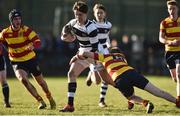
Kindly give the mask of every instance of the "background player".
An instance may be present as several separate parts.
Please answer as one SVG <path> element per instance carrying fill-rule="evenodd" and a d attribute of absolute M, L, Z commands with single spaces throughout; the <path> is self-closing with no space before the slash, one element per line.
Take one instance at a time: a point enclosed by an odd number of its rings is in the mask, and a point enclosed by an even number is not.
<path fill-rule="evenodd" d="M 106 20 L 106 11 L 105 7 L 101 4 L 95 4 L 95 5 L 93 9 L 95 20 L 92 21 L 95 23 L 98 30 L 98 37 L 99 41 L 98 50 L 99 52 L 104 54 L 108 54 L 109 52 L 108 48 L 110 47 L 110 42 L 109 35 L 112 25 L 109 21 Z M 101 76 L 106 76 L 105 73 L 106 71 L 101 63 L 97 63 L 97 67 L 98 72 L 91 69 L 91 71 L 89 73 L 86 81 L 88 86 L 90 86 L 92 82 L 99 84 L 101 80 Z M 100 91 L 100 95 L 99 106 L 101 107 L 105 107 L 107 106 L 105 102 L 105 98 L 106 92 L 108 88 L 108 86 L 103 80 L 102 82 Z M 99 74 L 96 74 L 97 73 Z"/>
<path fill-rule="evenodd" d="M 161 43 L 165 44 L 165 57 L 167 65 L 167 66 L 169 69 L 172 79 L 177 83 L 176 88 L 177 93 L 177 97 L 180 101 L 180 18 L 178 15 L 179 8 L 178 7 L 178 3 L 174 0 L 169 0 L 167 1 L 167 5 L 169 16 L 170 17 L 168 17 L 162 21 L 160 25 L 159 40 Z"/>
<path fill-rule="evenodd" d="M 15 74 L 18 79 L 25 87 L 29 92 L 39 103 L 38 109 L 43 109 L 47 106 L 46 105 L 44 101 L 40 95 L 38 93 L 36 89 L 31 83 L 28 79 L 28 71 L 41 87 L 45 93 L 50 103 L 51 110 L 56 108 L 56 104 L 48 88 L 47 84 L 43 78 L 43 76 L 38 65 L 35 52 L 34 53 L 34 48 L 36 48 L 40 47 L 40 39 L 34 31 L 28 27 L 22 24 L 22 18 L 21 14 L 18 10 L 14 9 L 9 13 L 9 20 L 11 25 L 3 30 L 1 33 L 0 38 L 0 42 L 5 43 L 7 43 L 6 44 L 8 48 L 9 58 L 13 67 Z"/>
<path fill-rule="evenodd" d="M 3 46 L 0 42 L 0 80 L 2 88 L 3 98 L 4 96 L 4 106 L 7 107 L 11 107 L 10 103 L 9 102 L 9 87 L 7 82 L 7 78 L 6 75 L 7 77 L 6 72 L 6 65 L 5 60 L 3 54 Z"/>

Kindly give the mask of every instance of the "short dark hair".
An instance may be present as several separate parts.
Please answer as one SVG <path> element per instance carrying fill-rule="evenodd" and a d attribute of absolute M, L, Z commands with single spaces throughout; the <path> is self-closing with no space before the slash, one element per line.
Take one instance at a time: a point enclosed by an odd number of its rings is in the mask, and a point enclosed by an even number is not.
<path fill-rule="evenodd" d="M 112 47 L 111 49 L 110 47 L 110 53 L 124 53 L 119 49 L 121 48 L 116 47 Z"/>
<path fill-rule="evenodd" d="M 105 9 L 104 5 L 100 4 L 95 4 L 93 8 L 93 12 L 94 11 L 97 9 L 101 9 L 106 12 L 106 7 Z"/>
<path fill-rule="evenodd" d="M 178 6 L 178 4 L 176 0 L 167 0 L 167 5 L 173 5 Z"/>
<path fill-rule="evenodd" d="M 88 11 L 88 7 L 86 3 L 82 1 L 78 1 L 77 3 L 76 1 L 73 7 L 73 10 L 77 10 L 83 13 L 87 14 Z"/>

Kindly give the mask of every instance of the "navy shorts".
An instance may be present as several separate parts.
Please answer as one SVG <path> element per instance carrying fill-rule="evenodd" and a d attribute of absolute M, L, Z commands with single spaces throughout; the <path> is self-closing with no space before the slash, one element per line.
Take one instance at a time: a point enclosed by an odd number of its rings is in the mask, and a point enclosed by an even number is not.
<path fill-rule="evenodd" d="M 39 76 L 41 73 L 37 60 L 37 59 L 34 58 L 27 61 L 21 62 L 11 62 L 12 65 L 14 70 L 15 71 L 19 69 L 21 69 L 27 72 L 28 73 L 32 74 L 34 76 Z"/>
<path fill-rule="evenodd" d="M 180 51 L 176 52 L 171 52 L 169 51 L 165 53 L 166 62 L 169 69 L 173 69 L 176 68 L 176 64 L 180 64 Z"/>
<path fill-rule="evenodd" d="M 5 60 L 3 56 L 4 55 L 0 55 L 0 71 L 5 70 Z"/>
<path fill-rule="evenodd" d="M 125 72 L 119 76 L 118 77 L 115 81 L 116 86 L 115 87 L 127 98 L 131 97 L 133 95 L 134 91 L 134 87 L 137 87 L 141 89 L 144 89 L 145 87 L 149 82 L 145 77 L 137 72 L 133 69 L 131 70 L 129 70 Z"/>

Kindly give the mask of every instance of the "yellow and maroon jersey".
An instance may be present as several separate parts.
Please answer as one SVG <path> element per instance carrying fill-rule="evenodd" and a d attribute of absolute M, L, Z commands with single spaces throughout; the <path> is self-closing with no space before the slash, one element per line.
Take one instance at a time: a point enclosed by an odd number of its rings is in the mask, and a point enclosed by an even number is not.
<path fill-rule="evenodd" d="M 33 45 L 34 42 L 39 41 L 40 43 L 40 40 L 36 33 L 33 30 L 26 26 L 22 26 L 18 31 L 13 31 L 10 25 L 8 28 L 2 30 L 2 32 L 0 34 L 0 42 L 2 43 L 6 43 L 8 48 L 9 57 L 11 61 L 17 62 L 21 62 L 29 60 L 35 57 L 36 54 L 35 53 L 33 50 L 26 50 L 27 46 Z"/>
<path fill-rule="evenodd" d="M 164 32 L 165 34 L 165 36 L 167 40 L 172 41 L 176 39 L 176 40 L 180 40 L 180 17 L 178 17 L 177 21 L 172 21 L 172 19 L 168 17 L 169 18 L 167 18 L 161 22 L 160 27 L 160 31 Z M 180 51 L 180 46 L 173 46 L 165 45 L 165 51 Z"/>
<path fill-rule="evenodd" d="M 123 73 L 128 70 L 133 69 L 132 67 L 128 66 L 128 64 L 123 54 L 120 53 L 106 54 L 107 55 L 99 53 L 94 53 L 94 59 L 99 61 L 102 62 L 102 63 L 106 69 L 108 73 L 112 79 L 114 81 L 115 81 L 117 77 Z"/>

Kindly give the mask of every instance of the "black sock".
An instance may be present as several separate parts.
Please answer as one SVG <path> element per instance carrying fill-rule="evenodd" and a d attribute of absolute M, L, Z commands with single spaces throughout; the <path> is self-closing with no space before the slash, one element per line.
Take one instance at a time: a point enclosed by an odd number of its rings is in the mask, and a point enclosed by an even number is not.
<path fill-rule="evenodd" d="M 77 85 L 77 83 L 75 82 L 71 82 L 73 83 L 68 83 L 68 104 L 71 105 L 75 105 L 73 104 L 74 100 L 74 96 L 76 91 Z"/>
<path fill-rule="evenodd" d="M 4 102 L 7 103 L 9 103 L 9 87 L 7 83 L 2 85 L 2 90 L 4 98 Z"/>

